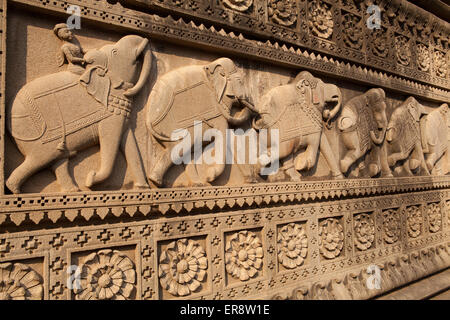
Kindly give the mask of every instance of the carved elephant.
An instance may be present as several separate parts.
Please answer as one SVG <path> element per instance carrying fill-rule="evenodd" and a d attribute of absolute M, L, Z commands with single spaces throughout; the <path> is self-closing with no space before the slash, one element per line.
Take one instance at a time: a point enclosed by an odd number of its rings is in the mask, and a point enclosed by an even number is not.
<path fill-rule="evenodd" d="M 449 110 L 448 104 L 442 104 L 440 107 L 430 112 L 424 119 L 423 123 L 421 123 L 421 130 L 423 142 L 423 149 L 425 156 L 425 160 L 428 170 L 434 175 L 441 175 L 446 173 L 443 169 L 443 162 L 445 158 L 444 156 L 448 151 L 448 141 L 447 137 L 448 133 L 447 121 Z"/>
<path fill-rule="evenodd" d="M 381 172 L 381 176 L 393 176 L 387 162 L 387 156 L 385 138 L 388 122 L 386 112 L 385 92 L 379 88 L 369 90 L 363 94 L 353 98 L 343 106 L 341 114 L 337 121 L 341 139 L 346 149 L 346 153 L 340 161 L 340 165 L 342 172 L 356 177 L 359 176 L 359 167 L 351 168 L 354 163 L 367 157 L 369 161 L 368 173 L 370 177 L 374 177 Z"/>
<path fill-rule="evenodd" d="M 14 193 L 19 193 L 22 183 L 37 171 L 52 166 L 62 191 L 74 191 L 79 190 L 68 170 L 68 158 L 85 148 L 99 144 L 101 164 L 98 171 L 88 172 L 85 185 L 89 187 L 103 181 L 110 176 L 120 145 L 124 153 L 128 165 L 134 174 L 134 187 L 148 188 L 148 185 L 134 134 L 129 126 L 129 116 L 132 109 L 132 99 L 145 84 L 151 69 L 152 57 L 148 39 L 133 34 L 122 38 L 114 44 L 106 45 L 99 49 L 91 50 L 84 56 L 87 64 L 85 70 L 81 75 L 67 71 L 63 71 L 38 78 L 24 85 L 17 94 L 8 113 L 8 126 L 19 150 L 26 159 L 11 173 L 5 185 Z"/>
<path fill-rule="evenodd" d="M 298 181 L 301 177 L 298 171 L 312 169 L 316 164 L 319 150 L 322 152 L 331 170 L 333 178 L 343 178 L 342 174 L 327 138 L 323 132 L 324 120 L 328 123 L 336 116 L 340 109 L 342 96 L 338 87 L 332 84 L 325 83 L 308 72 L 301 72 L 291 83 L 273 88 L 264 95 L 257 106 L 256 110 L 259 115 L 253 122 L 253 126 L 256 130 L 267 129 L 271 130 L 275 129 L 279 130 L 278 160 L 269 146 L 267 150 L 267 161 L 263 162 L 261 156 L 258 166 L 258 170 L 276 161 L 286 159 L 282 167 L 291 180 Z M 305 153 L 297 154 L 301 148 L 306 148 Z"/>
<path fill-rule="evenodd" d="M 153 159 L 148 177 L 152 181 L 159 186 L 163 184 L 164 175 L 174 163 L 180 163 L 185 154 L 174 154 L 173 150 L 180 142 L 180 138 L 173 138 L 172 134 L 183 129 L 192 138 L 186 149 L 190 150 L 194 144 L 196 139 L 202 139 L 206 130 L 210 128 L 217 129 L 224 138 L 229 125 L 240 125 L 248 120 L 254 107 L 248 102 L 240 72 L 232 60 L 228 58 L 220 58 L 206 65 L 196 65 L 183 67 L 169 72 L 160 77 L 155 84 L 149 97 L 146 109 L 146 124 L 149 131 L 154 138 L 153 143 L 159 146 L 152 145 Z M 225 152 L 223 152 L 223 159 L 208 167 L 206 174 L 200 177 L 195 166 L 187 164 L 185 172 L 189 180 L 188 185 L 201 186 L 206 185 L 215 180 L 225 170 Z M 195 121 L 202 124 L 200 135 L 194 133 L 194 127 Z M 232 114 L 232 110 L 238 110 Z M 205 144 L 203 140 L 199 142 Z"/>
<path fill-rule="evenodd" d="M 424 107 L 413 97 L 410 97 L 394 110 L 391 116 L 386 134 L 386 139 L 388 143 L 388 149 L 389 153 L 388 160 L 388 165 L 393 168 L 399 161 L 407 175 L 413 175 L 413 171 L 419 171 L 418 174 L 422 174 L 429 175 L 430 173 L 425 161 L 422 144 L 423 142 L 421 129 L 426 111 Z M 400 174 L 400 166 L 395 169 L 396 174 Z"/>

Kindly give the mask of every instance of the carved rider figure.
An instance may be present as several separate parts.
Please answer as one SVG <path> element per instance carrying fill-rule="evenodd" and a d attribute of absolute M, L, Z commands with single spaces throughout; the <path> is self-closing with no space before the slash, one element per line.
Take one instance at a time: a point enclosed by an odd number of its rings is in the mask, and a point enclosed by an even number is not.
<path fill-rule="evenodd" d="M 64 42 L 60 49 L 57 53 L 57 61 L 59 68 L 67 62 L 68 64 L 67 71 L 77 74 L 81 75 L 85 71 L 84 64 L 85 64 L 84 53 L 81 47 L 74 43 L 73 33 L 65 23 L 62 23 L 55 25 L 53 31 L 58 38 Z M 58 144 L 57 149 L 61 151 L 66 151 L 66 131 L 64 119 L 62 119 L 62 113 L 59 109 L 63 132 L 62 141 Z"/>
<path fill-rule="evenodd" d="M 85 71 L 84 69 L 85 59 L 83 58 L 84 52 L 80 46 L 74 43 L 73 33 L 65 23 L 60 23 L 55 26 L 53 30 L 55 34 L 63 43 L 60 49 L 57 53 L 57 58 L 58 66 L 62 66 L 67 60 L 68 66 L 67 70 L 80 75 Z"/>

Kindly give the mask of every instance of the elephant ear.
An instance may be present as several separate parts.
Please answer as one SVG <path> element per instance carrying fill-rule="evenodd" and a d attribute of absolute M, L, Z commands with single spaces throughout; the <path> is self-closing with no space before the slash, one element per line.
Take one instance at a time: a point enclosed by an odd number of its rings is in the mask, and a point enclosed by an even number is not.
<path fill-rule="evenodd" d="M 107 71 L 107 58 L 104 54 L 99 51 L 95 50 L 93 53 L 89 52 L 86 54 L 85 59 L 89 65 L 88 65 L 87 69 L 81 76 L 79 80 L 82 85 L 86 88 L 87 92 L 99 102 L 106 106 L 107 106 L 109 93 L 110 92 L 111 82 L 110 78 L 106 75 Z"/>
<path fill-rule="evenodd" d="M 226 74 L 224 68 L 219 64 L 212 64 L 205 67 L 205 70 L 212 85 L 216 95 L 217 100 L 219 103 L 222 99 L 223 95 L 224 94 L 227 82 Z"/>

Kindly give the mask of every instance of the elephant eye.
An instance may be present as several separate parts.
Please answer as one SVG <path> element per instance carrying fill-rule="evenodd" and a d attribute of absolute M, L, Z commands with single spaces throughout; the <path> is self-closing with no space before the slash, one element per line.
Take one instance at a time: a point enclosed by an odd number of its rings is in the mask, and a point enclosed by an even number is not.
<path fill-rule="evenodd" d="M 115 48 L 114 49 L 113 48 L 111 52 L 113 55 L 117 55 L 118 54 L 118 50 Z"/>

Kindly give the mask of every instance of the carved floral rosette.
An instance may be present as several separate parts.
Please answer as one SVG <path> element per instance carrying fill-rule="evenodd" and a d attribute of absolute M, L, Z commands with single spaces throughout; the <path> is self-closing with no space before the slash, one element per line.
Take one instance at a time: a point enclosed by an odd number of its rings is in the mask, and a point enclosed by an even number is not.
<path fill-rule="evenodd" d="M 440 231 L 442 226 L 442 220 L 441 211 L 440 207 L 438 203 L 431 203 L 427 205 L 427 211 L 429 227 L 430 232 L 434 233 Z"/>
<path fill-rule="evenodd" d="M 407 227 L 407 231 L 410 237 L 415 238 L 419 236 L 421 234 L 422 230 L 423 218 L 422 213 L 419 207 L 417 206 L 410 206 L 405 209 L 406 211 Z"/>
<path fill-rule="evenodd" d="M 338 219 L 334 218 L 328 218 L 328 219 L 321 221 L 319 227 L 319 244 L 320 252 L 323 257 L 327 259 L 331 259 L 335 258 L 339 256 L 343 248 L 344 242 L 344 237 L 343 228 L 341 223 Z"/>
<path fill-rule="evenodd" d="M 398 213 L 397 215 L 397 211 L 393 209 L 388 209 L 390 210 L 383 211 L 383 238 L 386 243 L 391 244 L 397 242 L 399 239 L 401 231 L 400 224 L 400 219 Z"/>
<path fill-rule="evenodd" d="M 348 13 L 343 16 L 343 20 L 342 24 L 343 28 L 343 39 L 345 44 L 349 47 L 353 49 L 362 49 L 363 37 L 362 29 L 360 25 L 360 18 L 352 14 Z"/>
<path fill-rule="evenodd" d="M 206 271 L 208 267 L 208 263 L 205 250 L 197 241 L 184 238 L 170 243 L 165 250 L 162 251 L 159 260 L 159 277 L 161 286 L 174 296 L 186 296 L 201 289 L 202 285 L 206 278 Z"/>
<path fill-rule="evenodd" d="M 445 54 L 440 51 L 435 51 L 434 54 L 434 69 L 437 76 L 445 78 L 447 74 L 447 66 Z"/>
<path fill-rule="evenodd" d="M 264 254 L 261 241 L 255 233 L 245 230 L 233 234 L 230 238 L 226 245 L 225 252 L 225 259 L 226 271 L 233 277 L 242 281 L 247 281 L 248 279 L 256 277 L 262 268 L 263 261 L 262 260 Z"/>
<path fill-rule="evenodd" d="M 222 4 L 226 7 L 240 12 L 244 12 L 248 10 L 252 6 L 253 2 L 253 0 L 221 0 Z"/>
<path fill-rule="evenodd" d="M 302 265 L 303 264 L 308 252 L 308 241 L 304 226 L 299 224 L 291 223 L 282 227 L 279 232 L 277 241 L 278 245 L 278 258 L 280 262 L 284 267 L 288 269 L 292 269 Z"/>
<path fill-rule="evenodd" d="M 426 72 L 429 71 L 431 62 L 430 53 L 428 49 L 428 47 L 423 44 L 418 44 L 417 49 L 417 63 L 419 70 Z"/>
<path fill-rule="evenodd" d="M 32 269 L 28 266 L 21 263 L 8 263 L 0 263 L 0 300 L 41 300 L 43 297 L 43 287 L 41 277 Z"/>
<path fill-rule="evenodd" d="M 355 246 L 360 250 L 364 251 L 368 249 L 373 245 L 375 236 L 375 226 L 373 218 L 371 214 L 359 214 L 354 217 Z"/>
<path fill-rule="evenodd" d="M 385 58 L 388 56 L 389 50 L 388 44 L 388 39 L 386 33 L 386 31 L 382 29 L 378 30 L 374 30 L 372 33 L 373 35 L 371 38 L 371 50 L 374 55 L 379 57 L 381 58 Z"/>
<path fill-rule="evenodd" d="M 410 45 L 408 40 L 409 39 L 405 37 L 400 35 L 395 38 L 395 43 L 397 62 L 405 66 L 409 66 L 411 59 L 411 52 Z"/>
<path fill-rule="evenodd" d="M 329 5 L 319 0 L 313 0 L 309 9 L 309 15 L 310 17 L 309 24 L 311 31 L 314 35 L 325 39 L 329 39 L 333 33 L 334 23 L 331 9 Z"/>
<path fill-rule="evenodd" d="M 104 249 L 90 254 L 85 258 L 83 263 L 80 267 L 81 269 L 80 280 L 78 285 L 75 280 L 73 286 L 76 300 L 126 300 L 130 298 L 135 289 L 136 273 L 134 264 L 129 257 L 120 251 L 108 249 Z"/>
<path fill-rule="evenodd" d="M 296 4 L 295 0 L 269 0 L 268 5 L 268 15 L 271 21 L 280 25 L 288 27 L 293 26 L 297 20 L 296 11 Z"/>

